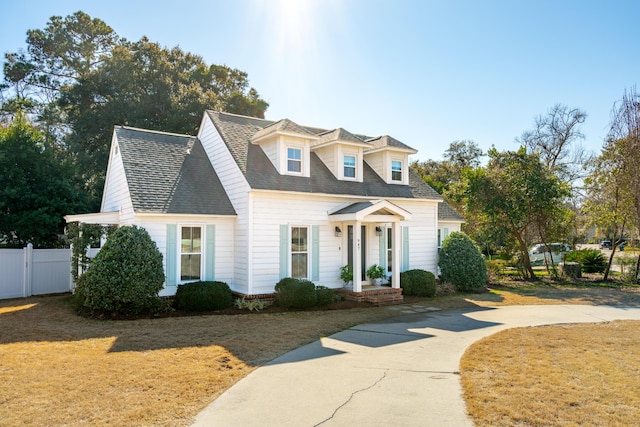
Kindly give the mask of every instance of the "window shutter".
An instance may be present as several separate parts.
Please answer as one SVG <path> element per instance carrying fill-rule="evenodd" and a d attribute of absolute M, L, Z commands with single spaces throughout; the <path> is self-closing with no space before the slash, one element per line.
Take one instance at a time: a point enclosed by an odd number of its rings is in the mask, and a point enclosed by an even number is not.
<path fill-rule="evenodd" d="M 289 228 L 287 224 L 283 225 L 280 225 L 280 278 L 286 278 L 289 274 L 288 270 L 289 252 Z"/>
<path fill-rule="evenodd" d="M 319 226 L 315 225 L 317 226 L 312 226 L 311 245 L 311 281 L 319 281 L 319 257 L 320 253 L 319 248 Z"/>
<path fill-rule="evenodd" d="M 379 239 L 379 265 L 383 267 L 385 272 L 387 271 L 387 243 L 386 239 L 387 235 L 387 231 L 385 226 L 381 226 L 382 232 Z"/>
<path fill-rule="evenodd" d="M 409 227 L 402 227 L 402 271 L 407 271 L 409 268 Z"/>
<path fill-rule="evenodd" d="M 215 281 L 215 224 L 207 224 L 206 227 L 206 233 L 205 256 L 206 256 L 205 263 L 205 280 L 210 281 Z"/>
<path fill-rule="evenodd" d="M 177 265 L 177 224 L 167 224 L 166 237 L 166 286 L 176 286 L 177 271 L 176 273 Z"/>

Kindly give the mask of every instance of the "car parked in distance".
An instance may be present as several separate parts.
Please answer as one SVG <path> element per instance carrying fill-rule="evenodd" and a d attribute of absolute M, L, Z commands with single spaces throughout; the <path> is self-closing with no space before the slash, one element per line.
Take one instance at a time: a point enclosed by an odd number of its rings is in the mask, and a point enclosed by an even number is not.
<path fill-rule="evenodd" d="M 605 240 L 601 241 L 599 246 L 601 250 L 602 249 L 612 249 L 612 241 L 610 240 Z"/>
<path fill-rule="evenodd" d="M 553 243 L 546 245 L 541 243 L 531 247 L 529 251 L 529 256 L 531 265 L 545 265 L 545 258 L 548 263 L 558 264 L 564 260 L 564 256 L 570 251 L 569 245 L 562 243 Z M 547 246 L 550 250 L 550 252 L 548 251 Z"/>

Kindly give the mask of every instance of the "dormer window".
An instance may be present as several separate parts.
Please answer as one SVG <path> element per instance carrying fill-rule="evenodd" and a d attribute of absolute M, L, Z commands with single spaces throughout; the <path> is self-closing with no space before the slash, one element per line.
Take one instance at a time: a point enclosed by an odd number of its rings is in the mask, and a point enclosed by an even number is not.
<path fill-rule="evenodd" d="M 356 156 L 346 155 L 344 157 L 344 177 L 346 178 L 350 178 L 354 179 L 357 177 L 356 170 Z"/>
<path fill-rule="evenodd" d="M 391 165 L 391 175 L 392 181 L 398 182 L 402 182 L 403 181 L 402 174 L 403 164 L 402 166 L 402 161 L 398 160 L 392 160 Z"/>
<path fill-rule="evenodd" d="M 300 148 L 296 148 L 288 147 L 287 152 L 287 171 L 291 173 L 302 173 L 302 151 Z"/>

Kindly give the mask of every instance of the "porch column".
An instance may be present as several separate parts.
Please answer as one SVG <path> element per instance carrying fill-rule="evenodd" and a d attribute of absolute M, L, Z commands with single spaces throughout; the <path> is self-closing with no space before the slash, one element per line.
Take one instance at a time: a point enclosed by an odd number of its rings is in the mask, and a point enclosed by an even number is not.
<path fill-rule="evenodd" d="M 392 248 L 392 288 L 401 288 L 400 278 L 401 258 L 401 228 L 398 221 L 394 221 L 392 224 L 392 237 L 393 241 Z"/>
<path fill-rule="evenodd" d="M 353 227 L 353 292 L 362 292 L 362 276 L 361 269 L 362 271 L 361 241 L 362 237 L 361 226 L 361 221 L 356 221 Z"/>

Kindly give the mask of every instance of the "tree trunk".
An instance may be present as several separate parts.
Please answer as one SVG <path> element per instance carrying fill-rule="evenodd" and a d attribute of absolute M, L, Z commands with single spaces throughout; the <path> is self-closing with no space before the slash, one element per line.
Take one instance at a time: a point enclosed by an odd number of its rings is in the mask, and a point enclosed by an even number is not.
<path fill-rule="evenodd" d="M 528 275 L 529 275 L 528 279 L 532 280 L 536 278 L 532 268 L 529 257 L 528 250 L 526 243 L 520 234 L 514 231 L 513 233 L 517 240 L 519 244 L 520 248 L 521 258 L 524 264 L 525 269 Z"/>

